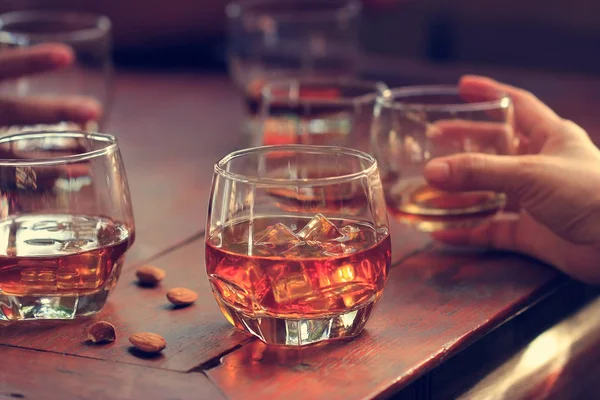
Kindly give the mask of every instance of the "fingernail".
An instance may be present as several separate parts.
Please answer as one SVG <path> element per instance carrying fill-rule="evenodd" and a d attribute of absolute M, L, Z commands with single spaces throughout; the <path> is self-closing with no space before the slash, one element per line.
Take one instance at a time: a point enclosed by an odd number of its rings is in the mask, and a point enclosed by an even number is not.
<path fill-rule="evenodd" d="M 449 178 L 450 174 L 450 165 L 446 162 L 437 160 L 433 160 L 426 165 L 424 169 L 424 175 L 427 180 L 433 182 L 444 182 Z"/>
<path fill-rule="evenodd" d="M 53 51 L 55 52 L 51 53 L 49 57 L 53 65 L 61 66 L 65 66 L 69 65 L 72 61 L 72 57 L 73 58 L 71 53 L 67 51 Z"/>
<path fill-rule="evenodd" d="M 83 105 L 78 108 L 78 113 L 81 119 L 86 121 L 93 120 L 97 119 L 99 115 L 99 111 L 97 107 L 91 106 Z"/>

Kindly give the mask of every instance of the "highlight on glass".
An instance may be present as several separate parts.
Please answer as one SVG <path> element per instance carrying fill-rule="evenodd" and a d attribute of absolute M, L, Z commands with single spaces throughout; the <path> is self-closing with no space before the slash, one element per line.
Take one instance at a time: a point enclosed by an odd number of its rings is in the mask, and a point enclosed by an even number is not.
<path fill-rule="evenodd" d="M 467 152 L 475 152 L 502 155 L 516 154 L 519 140 L 513 129 L 513 106 L 510 98 L 505 93 L 471 93 L 454 86 L 420 86 L 393 89 L 384 97 L 379 98 L 375 107 L 371 136 L 372 152 L 379 162 L 388 208 L 391 214 L 401 221 L 426 232 L 474 227 L 487 221 L 504 207 L 506 199 L 504 194 L 484 191 L 468 192 L 448 192 L 439 190 L 427 184 L 423 176 L 424 165 L 433 158 Z"/>
<path fill-rule="evenodd" d="M 260 110 L 261 122 L 255 145 L 296 144 L 330 145 L 354 148 L 364 151 L 369 151 L 369 133 L 373 115 L 373 107 L 378 96 L 383 96 L 388 89 L 384 83 L 365 81 L 352 78 L 345 79 L 325 78 L 297 78 L 270 82 L 262 89 L 262 102 L 253 106 Z"/>
<path fill-rule="evenodd" d="M 134 241 L 135 229 L 127 180 L 116 139 L 110 135 L 60 131 L 62 132 L 32 132 L 0 137 L 0 321 L 13 321 L 47 319 L 72 319 L 95 314 L 102 310 L 108 296 L 117 283 L 126 253 Z"/>
<path fill-rule="evenodd" d="M 219 308 L 231 324 L 269 344 L 300 346 L 330 340 L 354 337 L 361 332 L 382 292 L 387 279 L 391 256 L 391 247 L 384 196 L 376 162 L 370 155 L 356 150 L 325 146 L 286 145 L 260 147 L 235 152 L 225 157 L 215 165 L 208 216 L 206 242 L 206 269 Z"/>
<path fill-rule="evenodd" d="M 69 11 L 28 10 L 4 13 L 0 15 L 0 52 L 8 49 L 29 47 L 41 44 L 56 43 L 68 45 L 73 51 L 73 63 L 68 67 L 37 74 L 25 75 L 0 81 L 0 102 L 19 102 L 21 106 L 32 105 L 47 104 L 58 99 L 73 102 L 84 102 L 101 111 L 85 120 L 72 120 L 73 116 L 65 115 L 58 121 L 56 116 L 46 113 L 27 113 L 27 120 L 20 120 L 15 123 L 2 121 L 2 133 L 16 133 L 24 131 L 55 130 L 78 130 L 97 131 L 102 129 L 109 114 L 112 98 L 112 88 L 113 68 L 111 54 L 111 21 L 105 16 Z"/>

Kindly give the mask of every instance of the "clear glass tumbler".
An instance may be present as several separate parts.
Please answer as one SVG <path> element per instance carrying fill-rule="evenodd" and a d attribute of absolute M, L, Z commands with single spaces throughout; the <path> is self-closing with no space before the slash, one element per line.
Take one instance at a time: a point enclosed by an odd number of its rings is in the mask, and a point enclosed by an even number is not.
<path fill-rule="evenodd" d="M 0 138 L 0 321 L 51 319 L 72 319 L 97 313 L 102 309 L 110 292 L 115 286 L 127 251 L 134 241 L 134 222 L 127 181 L 116 139 L 108 135 L 62 131 L 58 132 L 34 132 L 11 135 Z"/>
<path fill-rule="evenodd" d="M 251 105 L 260 100 L 262 87 L 271 80 L 294 77 L 319 77 L 342 78 L 355 77 L 358 72 L 359 50 L 359 27 L 361 12 L 361 2 L 357 0 L 249 0 L 230 3 L 227 8 L 229 23 L 229 63 L 230 75 L 243 94 L 247 108 L 247 121 L 246 133 L 251 133 L 255 128 L 253 121 L 259 111 Z"/>
<path fill-rule="evenodd" d="M 381 82 L 371 82 L 354 79 L 314 78 L 300 78 L 269 82 L 262 90 L 262 104 L 256 104 L 261 110 L 261 126 L 254 145 L 299 144 L 330 145 L 355 148 L 364 151 L 369 151 L 369 133 L 373 115 L 373 108 L 377 97 L 385 95 L 388 86 Z"/>
<path fill-rule="evenodd" d="M 382 293 L 387 279 L 391 256 L 391 247 L 384 196 L 376 162 L 371 156 L 356 150 L 325 146 L 285 145 L 248 149 L 229 154 L 215 165 L 208 216 L 206 244 L 206 268 L 217 303 L 231 324 L 269 344 L 300 346 L 329 340 L 353 337 L 360 333 Z"/>
<path fill-rule="evenodd" d="M 403 222 L 426 232 L 473 227 L 483 223 L 500 211 L 505 206 L 505 194 L 483 191 L 471 192 L 445 192 L 428 185 L 423 176 L 423 166 L 433 158 L 467 152 L 474 152 L 503 155 L 513 154 L 517 151 L 518 140 L 513 127 L 513 106 L 510 98 L 505 93 L 470 93 L 453 86 L 423 86 L 392 89 L 387 96 L 378 98 L 375 109 L 371 134 L 372 153 L 378 158 L 389 212 Z"/>
<path fill-rule="evenodd" d="M 10 79 L 0 80 L 0 100 L 11 100 L 15 98 L 33 103 L 38 103 L 58 98 L 74 101 L 90 99 L 97 102 L 102 108 L 101 118 L 97 120 L 89 120 L 85 126 L 68 120 L 47 122 L 43 113 L 39 121 L 35 120 L 23 126 L 2 126 L 2 133 L 29 130 L 69 130 L 78 129 L 92 131 L 101 130 L 109 113 L 112 97 L 112 87 L 113 67 L 111 55 L 111 21 L 106 17 L 97 15 L 64 11 L 11 11 L 0 16 L 0 52 L 6 49 L 21 48 L 50 43 L 62 43 L 71 47 L 74 55 L 74 61 L 71 66 L 57 70 Z"/>

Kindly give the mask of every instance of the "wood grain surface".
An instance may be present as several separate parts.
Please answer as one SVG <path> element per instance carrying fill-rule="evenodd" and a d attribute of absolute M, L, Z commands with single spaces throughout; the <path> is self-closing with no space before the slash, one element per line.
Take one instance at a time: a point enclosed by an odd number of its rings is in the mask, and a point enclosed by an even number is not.
<path fill-rule="evenodd" d="M 4 344 L 100 359 L 179 371 L 188 371 L 220 355 L 247 339 L 243 333 L 233 329 L 223 317 L 214 300 L 204 269 L 204 248 L 201 239 L 153 260 L 152 264 L 166 270 L 166 276 L 160 285 L 154 288 L 142 288 L 137 285 L 133 267 L 123 272 L 117 288 L 102 312 L 96 318 L 57 324 L 24 323 L 0 328 L 0 344 Z M 129 334 L 145 331 L 161 334 L 167 341 L 167 347 L 161 354 L 150 357 L 134 352 L 128 340 Z M 87 339 L 87 328 L 96 320 L 105 320 L 115 325 L 118 337 L 114 343 L 100 346 L 90 343 Z M 173 287 L 187 287 L 197 292 L 199 297 L 195 304 L 184 308 L 175 308 L 166 300 L 166 292 Z"/>
<path fill-rule="evenodd" d="M 117 136 L 124 160 L 133 202 L 136 225 L 136 243 L 129 256 L 129 262 L 146 259 L 204 229 L 207 207 L 208 195 L 214 163 L 228 153 L 243 146 L 240 130 L 242 122 L 242 104 L 236 90 L 225 75 L 208 75 L 188 73 L 169 74 L 134 72 L 120 72 L 116 84 L 116 97 L 106 131 Z"/>
<path fill-rule="evenodd" d="M 383 298 L 362 335 L 354 341 L 301 351 L 287 351 L 269 347 L 257 341 L 245 345 L 224 357 L 221 365 L 207 371 L 208 376 L 232 399 L 263 399 L 278 393 L 286 393 L 287 399 L 319 398 L 325 394 L 328 399 L 367 399 L 384 394 L 393 393 L 503 322 L 506 318 L 535 301 L 539 295 L 552 289 L 561 279 L 558 274 L 517 256 L 481 254 L 477 257 L 432 250 L 409 258 L 392 269 Z"/>
<path fill-rule="evenodd" d="M 600 368 L 596 368 L 600 360 L 600 320 L 597 316 L 600 312 L 600 300 L 596 299 L 582 309 L 551 327 L 530 342 L 521 350 L 484 377 L 472 387 L 460 396 L 460 400 L 472 400 L 497 398 L 501 392 L 506 399 L 531 399 L 538 398 L 567 400 L 572 399 L 590 399 L 598 397 L 598 380 L 600 376 Z"/>
<path fill-rule="evenodd" d="M 41 380 L 36 384 L 3 367 L 0 371 L 0 396 L 23 394 L 31 398 L 44 398 L 29 393 L 43 393 L 43 386 L 56 382 L 56 391 L 64 398 L 188 398 L 189 390 L 196 390 L 196 398 L 218 398 L 219 393 L 206 386 L 202 370 L 227 398 L 302 398 L 365 399 L 392 395 L 476 341 L 545 296 L 551 296 L 566 279 L 552 269 L 533 260 L 516 255 L 447 248 L 432 244 L 429 238 L 391 221 L 394 265 L 382 301 L 363 334 L 355 340 L 301 350 L 271 349 L 230 327 L 215 305 L 204 271 L 203 236 L 213 163 L 227 153 L 244 145 L 239 129 L 242 113 L 239 97 L 225 76 L 188 73 L 160 73 L 121 71 L 117 80 L 117 95 L 108 130 L 119 138 L 132 193 L 138 235 L 117 288 L 99 318 L 115 323 L 119 336 L 115 343 L 99 347 L 87 343 L 84 330 L 95 319 L 55 325 L 21 324 L 0 328 L 0 355 L 4 364 L 30 369 Z M 541 75 L 529 72 L 492 71 L 488 74 L 532 89 L 564 116 L 576 120 L 600 139 L 600 116 L 595 110 L 600 103 L 600 80 L 568 76 Z M 386 73 L 377 75 L 400 83 L 453 82 L 461 73 L 477 71 L 470 67 L 439 67 L 412 63 L 383 61 Z M 149 330 L 164 335 L 169 344 L 160 356 L 146 358 L 131 350 L 126 338 L 131 332 Z M 167 270 L 167 278 L 157 289 L 140 289 L 134 282 L 135 265 L 147 261 Z M 165 300 L 166 289 L 181 285 L 197 291 L 200 299 L 190 308 L 174 309 Z M 77 393 L 84 380 L 89 379 L 89 388 Z M 58 371 L 63 364 L 78 374 Z M 116 379 L 112 388 L 104 387 L 109 380 Z M 140 381 L 150 381 L 147 387 L 137 387 Z"/>
<path fill-rule="evenodd" d="M 192 242 L 151 260 L 150 264 L 166 270 L 166 278 L 155 288 L 146 288 L 138 286 L 135 276 L 136 265 L 129 264 L 123 271 L 117 287 L 102 312 L 95 318 L 57 324 L 45 323 L 28 323 L 0 326 L 0 343 L 16 346 L 114 361 L 145 365 L 179 371 L 189 371 L 206 363 L 249 339 L 242 333 L 232 328 L 222 315 L 214 300 L 205 271 L 203 238 L 198 238 Z M 127 337 L 137 331 L 148 331 L 160 334 L 166 338 L 169 346 L 157 357 L 140 357 L 140 353 L 132 352 Z M 430 243 L 426 235 L 402 235 L 404 227 L 393 223 L 392 232 L 396 261 L 426 247 Z M 116 342 L 105 346 L 96 346 L 87 341 L 87 327 L 98 319 L 109 321 L 117 328 L 118 337 Z M 199 297 L 194 305 L 184 308 L 175 308 L 166 300 L 166 292 L 173 287 L 186 287 L 197 292 Z"/>
<path fill-rule="evenodd" d="M 167 399 L 171 400 L 226 399 L 201 373 L 186 374 L 130 365 L 63 355 L 11 347 L 0 347 L 0 355 L 4 364 L 0 371 L 0 398 L 7 399 L 63 400 L 68 399 L 100 400 L 105 399 L 117 400 L 134 399 Z"/>

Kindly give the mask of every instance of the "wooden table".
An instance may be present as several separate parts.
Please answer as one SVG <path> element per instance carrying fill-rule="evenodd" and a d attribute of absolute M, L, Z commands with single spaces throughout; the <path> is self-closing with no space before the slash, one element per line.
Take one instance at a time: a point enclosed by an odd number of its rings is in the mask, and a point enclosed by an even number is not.
<path fill-rule="evenodd" d="M 204 271 L 203 234 L 212 166 L 222 155 L 243 146 L 239 129 L 242 116 L 241 101 L 225 76 L 183 72 L 175 73 L 121 71 L 117 80 L 117 96 L 108 130 L 119 137 L 133 197 L 138 236 L 116 290 L 99 318 L 112 322 L 119 332 L 115 343 L 100 346 L 87 343 L 85 331 L 93 319 L 55 325 L 16 325 L 0 328 L 0 398 L 51 399 L 258 399 L 273 398 L 302 399 L 435 398 L 453 398 L 473 386 L 501 361 L 587 299 L 587 291 L 552 269 L 533 260 L 513 254 L 457 251 L 433 244 L 427 236 L 414 233 L 392 221 L 393 265 L 383 299 L 363 334 L 353 341 L 300 350 L 275 350 L 235 330 L 224 319 L 215 303 Z M 509 71 L 485 71 L 497 77 L 532 89 L 566 117 L 600 133 L 600 80 Z M 373 64 L 391 83 L 453 82 L 462 73 L 478 71 L 467 67 L 440 67 L 382 60 Z M 135 331 L 153 331 L 166 337 L 169 346 L 158 356 L 143 356 L 131 350 L 127 337 Z M 159 288 L 143 289 L 135 285 L 134 270 L 140 263 L 152 263 L 167 270 L 167 277 Z M 201 295 L 195 306 L 173 310 L 164 297 L 169 287 L 187 286 Z"/>

